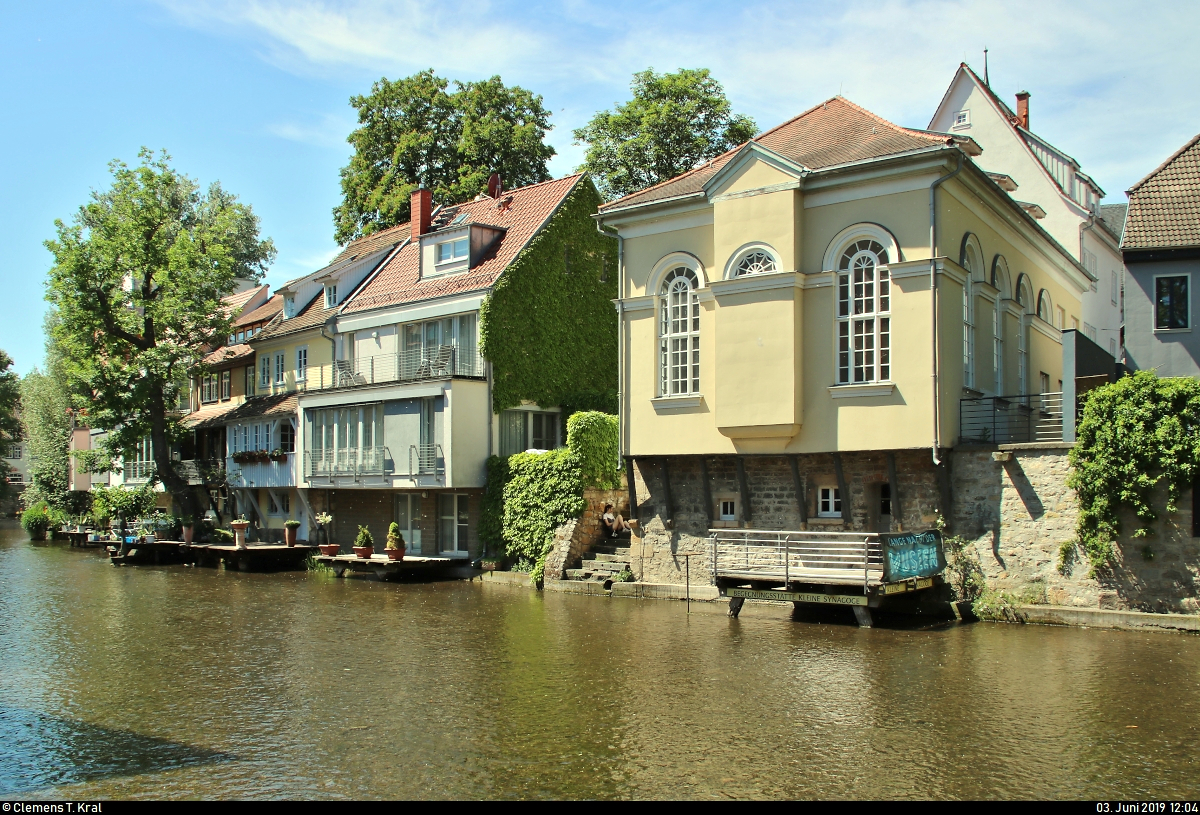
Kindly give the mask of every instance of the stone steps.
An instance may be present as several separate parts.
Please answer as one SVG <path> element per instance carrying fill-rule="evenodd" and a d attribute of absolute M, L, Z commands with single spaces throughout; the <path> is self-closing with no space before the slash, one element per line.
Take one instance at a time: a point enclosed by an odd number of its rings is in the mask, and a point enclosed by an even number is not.
<path fill-rule="evenodd" d="M 609 544 L 608 543 L 595 545 L 589 550 L 588 555 L 592 556 L 605 555 L 613 555 L 628 559 L 631 551 L 628 545 L 623 546 L 616 544 Z"/>
<path fill-rule="evenodd" d="M 606 553 L 602 552 L 598 553 L 593 551 L 589 553 L 593 556 L 591 559 L 597 562 L 608 563 L 615 563 L 628 564 L 630 559 L 628 549 L 623 552 Z"/>

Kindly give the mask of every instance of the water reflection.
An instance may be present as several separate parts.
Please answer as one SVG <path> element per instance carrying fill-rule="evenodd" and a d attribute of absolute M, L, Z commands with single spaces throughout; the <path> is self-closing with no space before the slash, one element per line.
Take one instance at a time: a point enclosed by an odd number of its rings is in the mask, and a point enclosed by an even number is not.
<path fill-rule="evenodd" d="M 4 778 L 14 792 L 62 783 L 47 794 L 124 797 L 498 798 L 764 797 L 1169 797 L 1196 797 L 1200 639 L 1184 636 L 992 625 L 860 630 L 833 617 L 795 623 L 784 609 L 747 606 L 739 620 L 729 620 L 720 607 L 620 600 L 552 594 L 478 583 L 390 584 L 287 573 L 263 575 L 177 567 L 113 568 L 90 552 L 59 546 L 31 547 L 15 532 L 0 532 L 0 697 L 38 725 L 0 723 L 3 743 L 9 729 L 94 728 L 134 739 L 124 751 L 90 733 L 74 742 L 106 744 L 65 763 L 69 772 L 48 778 L 30 758 L 42 742 L 29 743 L 5 761 Z M 157 760 L 110 771 L 115 755 Z"/>

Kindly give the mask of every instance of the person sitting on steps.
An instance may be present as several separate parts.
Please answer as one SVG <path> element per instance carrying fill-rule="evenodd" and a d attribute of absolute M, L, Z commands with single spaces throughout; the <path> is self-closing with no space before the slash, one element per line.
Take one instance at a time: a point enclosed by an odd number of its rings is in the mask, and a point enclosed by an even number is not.
<path fill-rule="evenodd" d="M 619 514 L 615 513 L 614 508 L 612 504 L 606 504 L 600 520 L 605 532 L 606 537 L 617 538 L 623 532 L 629 530 L 629 525 Z"/>

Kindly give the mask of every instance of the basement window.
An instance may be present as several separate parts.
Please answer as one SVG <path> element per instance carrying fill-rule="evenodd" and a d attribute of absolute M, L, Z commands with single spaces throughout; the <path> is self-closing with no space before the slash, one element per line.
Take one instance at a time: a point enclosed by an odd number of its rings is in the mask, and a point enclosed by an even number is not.
<path fill-rule="evenodd" d="M 890 483 L 885 482 L 880 485 L 880 515 L 892 516 L 892 507 Z"/>
<path fill-rule="evenodd" d="M 841 517 L 842 511 L 840 492 L 837 487 L 820 487 L 818 495 L 818 517 Z"/>
<path fill-rule="evenodd" d="M 724 521 L 737 521 L 736 505 L 736 501 L 730 500 L 722 500 L 720 503 L 719 520 Z"/>

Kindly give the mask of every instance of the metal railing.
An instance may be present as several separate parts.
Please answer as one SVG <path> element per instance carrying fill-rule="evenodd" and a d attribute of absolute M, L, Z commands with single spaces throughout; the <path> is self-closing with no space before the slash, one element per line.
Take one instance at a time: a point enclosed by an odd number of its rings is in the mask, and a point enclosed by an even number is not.
<path fill-rule="evenodd" d="M 1063 393 L 1057 392 L 1028 395 L 968 398 L 960 400 L 959 441 L 966 443 L 1015 444 L 1041 442 L 1063 442 Z"/>
<path fill-rule="evenodd" d="M 314 451 L 310 450 L 304 452 L 304 474 L 307 479 L 331 479 L 341 477 L 381 476 L 390 471 L 391 453 L 387 447 L 378 447 L 348 448 L 333 450 Z"/>
<path fill-rule="evenodd" d="M 226 475 L 225 468 L 225 461 L 221 459 L 196 459 L 179 461 L 176 469 L 179 475 L 187 481 L 189 485 L 197 486 L 209 484 L 216 485 L 224 483 Z"/>
<path fill-rule="evenodd" d="M 128 461 L 123 463 L 123 479 L 125 483 L 131 483 L 146 482 L 152 479 L 155 473 L 155 464 L 151 461 Z"/>
<path fill-rule="evenodd" d="M 878 534 L 868 533 L 752 530 L 748 529 L 710 529 L 711 562 L 714 578 L 778 584 L 804 583 L 863 586 L 864 592 L 871 586 L 881 584 L 884 574 L 883 547 Z"/>
<path fill-rule="evenodd" d="M 361 357 L 353 360 L 339 360 L 327 365 L 313 366 L 308 369 L 306 380 L 307 387 L 320 389 L 341 388 L 382 383 L 442 379 L 456 377 L 483 378 L 486 374 L 486 362 L 476 350 L 449 345 L 438 345 L 398 352 Z"/>
<path fill-rule="evenodd" d="M 440 444 L 418 444 L 409 446 L 409 475 L 443 475 L 445 471 L 443 450 Z"/>

